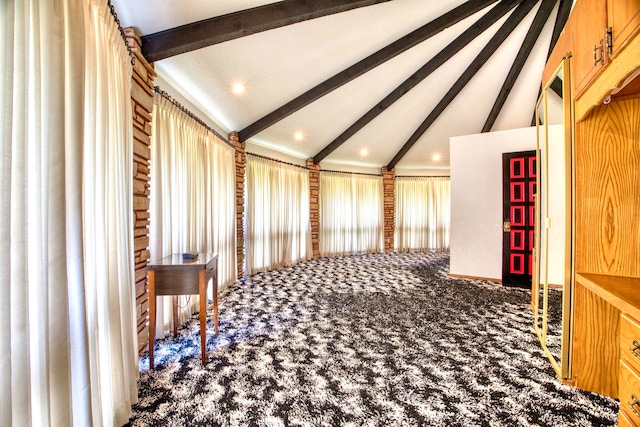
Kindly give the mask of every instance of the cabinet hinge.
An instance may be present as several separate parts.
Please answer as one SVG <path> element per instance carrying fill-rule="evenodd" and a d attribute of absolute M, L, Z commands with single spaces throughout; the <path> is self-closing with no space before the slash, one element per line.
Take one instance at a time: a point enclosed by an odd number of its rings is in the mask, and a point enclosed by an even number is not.
<path fill-rule="evenodd" d="M 613 50 L 612 42 L 613 44 L 612 37 L 612 27 L 607 27 L 606 30 L 606 46 L 608 54 L 611 55 Z"/>

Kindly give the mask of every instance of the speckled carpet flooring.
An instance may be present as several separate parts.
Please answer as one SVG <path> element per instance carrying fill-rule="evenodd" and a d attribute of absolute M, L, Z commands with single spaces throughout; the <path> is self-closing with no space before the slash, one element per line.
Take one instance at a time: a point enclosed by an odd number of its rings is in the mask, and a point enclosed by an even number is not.
<path fill-rule="evenodd" d="M 206 366 L 201 366 L 198 315 L 180 329 L 179 336 L 156 341 L 156 370 L 149 370 L 146 353 L 140 359 L 139 401 L 130 422 L 131 426 L 560 426 L 603 426 L 616 424 L 618 401 L 559 384 L 533 332 L 529 292 L 481 281 L 448 278 L 449 254 L 445 252 L 428 252 L 342 256 L 308 261 L 280 270 L 253 275 L 243 283 L 236 283 L 220 295 L 220 333 L 216 337 L 209 317 Z"/>

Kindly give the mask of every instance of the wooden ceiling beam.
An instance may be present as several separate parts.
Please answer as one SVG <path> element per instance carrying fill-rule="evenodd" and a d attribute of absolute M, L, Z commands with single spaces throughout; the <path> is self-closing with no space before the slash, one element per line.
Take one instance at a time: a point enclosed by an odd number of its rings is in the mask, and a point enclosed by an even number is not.
<path fill-rule="evenodd" d="M 393 169 L 396 165 L 412 147 L 415 143 L 428 129 L 482 67 L 485 63 L 520 23 L 538 1 L 536 0 L 524 0 L 512 13 L 506 21 L 468 67 L 461 76 L 407 141 L 387 166 L 388 170 Z"/>
<path fill-rule="evenodd" d="M 557 0 L 543 0 L 527 33 L 497 97 L 482 129 L 482 133 L 490 132 L 496 120 L 523 68 L 526 62 L 554 8 L 555 4 Z"/>
<path fill-rule="evenodd" d="M 437 69 L 453 56 L 517 5 L 521 1 L 511 0 L 503 0 L 479 19 L 451 43 L 444 48 L 430 60 L 366 113 L 335 139 L 314 156 L 314 163 L 318 163 L 330 154 L 370 122 Z"/>
<path fill-rule="evenodd" d="M 549 59 L 567 21 L 571 11 L 573 3 L 573 0 L 560 0 L 553 31 L 547 55 L 547 60 Z M 542 85 L 547 83 L 545 82 L 541 82 L 540 88 L 535 102 L 537 102 L 542 92 Z M 532 119 L 531 126 L 535 126 L 535 107 Z"/>
<path fill-rule="evenodd" d="M 553 81 L 550 86 L 550 89 L 555 93 L 562 99 L 563 97 L 563 81 L 558 77 L 556 77 Z"/>
<path fill-rule="evenodd" d="M 561 33 L 564 28 L 570 14 L 572 8 L 573 0 L 560 0 L 553 31 L 551 39 L 547 56 L 547 60 L 549 58 L 559 38 Z"/>
<path fill-rule="evenodd" d="M 325 95 L 360 76 L 438 33 L 492 4 L 499 0 L 470 0 L 390 44 L 314 87 L 282 106 L 266 115 L 239 132 L 239 141 L 245 141 L 265 129 Z"/>
<path fill-rule="evenodd" d="M 207 19 L 151 34 L 142 36 L 141 39 L 143 56 L 150 62 L 156 61 L 209 46 L 260 32 L 277 28 L 316 18 L 388 1 L 390 0 L 285 0 L 280 2 L 265 5 Z"/>

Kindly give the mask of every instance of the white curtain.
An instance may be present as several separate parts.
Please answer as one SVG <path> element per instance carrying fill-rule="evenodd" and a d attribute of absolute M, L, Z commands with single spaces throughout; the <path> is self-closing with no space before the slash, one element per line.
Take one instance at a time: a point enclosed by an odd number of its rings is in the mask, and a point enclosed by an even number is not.
<path fill-rule="evenodd" d="M 154 101 L 151 142 L 150 225 L 150 245 L 151 259 L 156 260 L 173 253 L 196 252 L 213 252 L 218 254 L 218 286 L 220 291 L 236 279 L 235 190 L 235 152 L 233 148 L 160 94 L 155 94 Z M 157 317 L 157 338 L 161 337 L 172 329 L 173 324 L 171 297 L 158 297 L 157 313 L 164 313 Z M 180 324 L 189 319 L 193 312 L 199 311 L 199 296 L 179 296 L 179 311 L 178 320 Z M 208 297 L 212 298 L 212 286 L 208 286 Z"/>
<path fill-rule="evenodd" d="M 448 249 L 450 236 L 450 179 L 446 177 L 396 177 L 395 182 L 396 215 L 395 222 L 395 249 L 400 250 L 427 249 Z"/>
<path fill-rule="evenodd" d="M 381 176 L 374 176 L 321 171 L 320 176 L 320 256 L 369 252 L 379 252 L 384 250 L 383 231 L 383 181 Z"/>
<path fill-rule="evenodd" d="M 129 55 L 105 0 L 7 1 L 0 2 L 0 134 L 3 140 L 0 158 L 0 283 L 0 340 L 3 344 L 0 361 L 0 425 L 121 425 L 129 420 L 131 404 L 137 402 L 137 344 L 133 266 L 131 66 Z"/>
<path fill-rule="evenodd" d="M 245 206 L 246 230 L 245 248 L 246 252 L 246 273 L 251 274 L 257 271 L 272 269 L 310 258 L 312 252 L 311 248 L 309 190 L 309 175 L 308 170 L 248 154 L 246 166 L 246 202 Z"/>

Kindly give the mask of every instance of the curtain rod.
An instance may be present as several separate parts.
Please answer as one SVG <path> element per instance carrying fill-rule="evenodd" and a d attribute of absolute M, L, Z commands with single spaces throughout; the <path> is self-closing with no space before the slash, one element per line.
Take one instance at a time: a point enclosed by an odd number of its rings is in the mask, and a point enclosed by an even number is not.
<path fill-rule="evenodd" d="M 122 27 L 114 7 L 111 3 L 111 0 L 108 0 L 107 5 L 114 20 L 118 27 L 121 36 L 126 47 L 131 61 L 131 66 L 135 65 L 135 57 L 131 48 L 128 43 L 123 27 Z"/>
<path fill-rule="evenodd" d="M 380 174 L 365 173 L 359 172 L 351 172 L 332 170 L 327 170 L 321 169 L 320 172 L 326 172 L 337 173 L 353 175 L 360 175 L 369 176 L 382 177 L 382 175 Z"/>
<path fill-rule="evenodd" d="M 395 176 L 395 178 L 450 178 L 450 176 L 427 176 L 419 175 L 415 176 L 409 175 L 410 176 L 397 175 L 399 176 Z"/>
<path fill-rule="evenodd" d="M 222 140 L 228 145 L 235 149 L 234 145 L 228 141 L 228 139 L 208 125 L 201 119 L 195 114 L 181 104 L 170 95 L 166 92 L 158 87 L 159 86 L 154 86 L 153 91 L 166 99 L 188 116 L 209 131 Z"/>
<path fill-rule="evenodd" d="M 307 170 L 309 169 L 305 166 L 298 165 L 293 163 L 287 162 L 273 158 L 253 153 L 251 153 L 247 152 L 246 155 L 249 155 L 267 160 L 277 162 L 283 164 L 292 166 Z"/>
<path fill-rule="evenodd" d="M 248 155 L 279 163 L 296 167 L 307 170 L 309 170 L 307 167 L 284 161 L 266 156 L 254 153 L 247 152 L 246 155 Z M 346 174 L 353 175 L 359 175 L 380 177 L 383 175 L 374 174 L 370 173 L 356 172 L 350 172 L 333 170 L 329 170 L 321 169 L 320 172 L 325 172 Z M 450 176 L 403 176 L 401 175 L 394 178 L 450 178 Z"/>
<path fill-rule="evenodd" d="M 307 167 L 284 161 L 266 156 L 247 152 L 246 155 L 249 155 L 283 164 L 292 166 L 307 170 L 310 169 Z M 372 176 L 381 177 L 382 175 L 371 174 L 367 173 L 355 172 L 350 172 L 330 170 L 325 170 L 321 169 L 320 172 L 324 172 L 339 173 L 353 175 L 353 174 L 358 175 Z"/>

